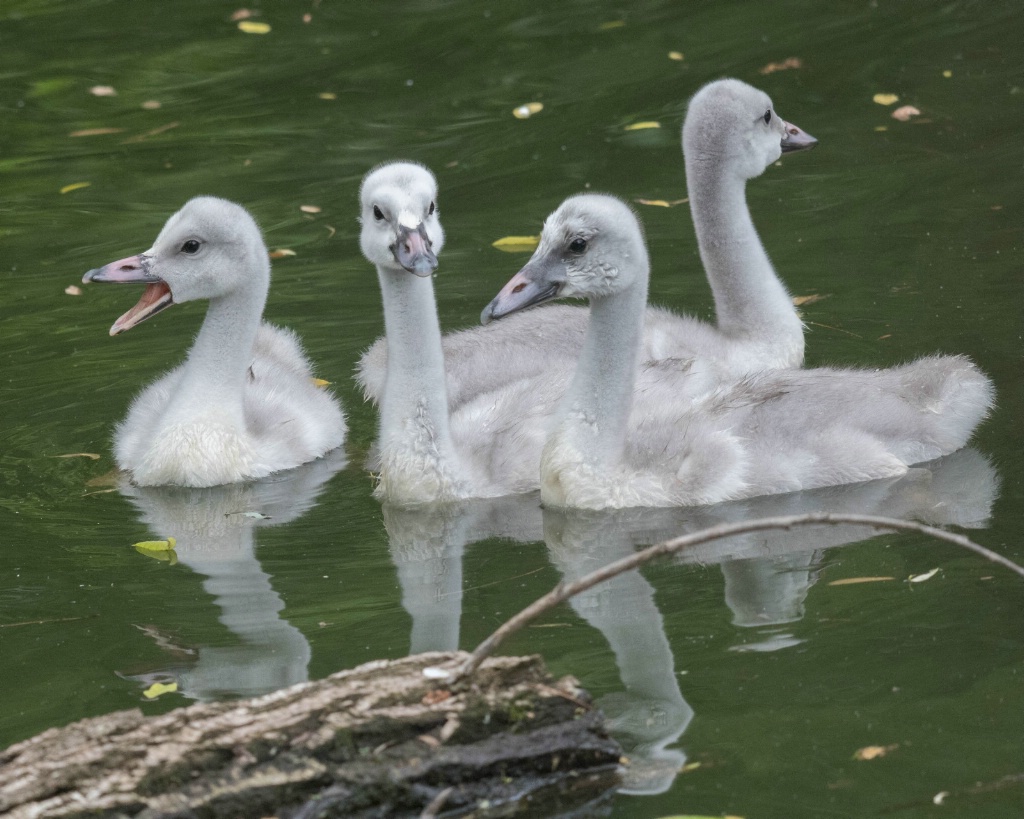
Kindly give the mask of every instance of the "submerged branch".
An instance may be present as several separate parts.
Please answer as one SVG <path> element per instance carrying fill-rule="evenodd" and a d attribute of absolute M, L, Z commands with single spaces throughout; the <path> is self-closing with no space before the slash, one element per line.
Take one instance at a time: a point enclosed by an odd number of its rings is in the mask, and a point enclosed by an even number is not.
<path fill-rule="evenodd" d="M 918 532 L 963 547 L 1024 577 L 1024 568 L 1005 557 L 972 541 L 964 536 L 912 521 L 868 515 L 824 513 L 813 513 L 801 515 L 773 517 L 720 525 L 665 541 L 607 565 L 570 583 L 560 583 L 553 589 L 504 623 L 477 647 L 457 672 L 457 679 L 473 673 L 483 660 L 493 652 L 503 640 L 523 627 L 526 623 L 564 601 L 604 581 L 643 565 L 658 557 L 677 552 L 686 548 L 736 535 L 767 530 L 789 529 L 798 526 L 852 524 L 869 526 L 877 529 Z"/>

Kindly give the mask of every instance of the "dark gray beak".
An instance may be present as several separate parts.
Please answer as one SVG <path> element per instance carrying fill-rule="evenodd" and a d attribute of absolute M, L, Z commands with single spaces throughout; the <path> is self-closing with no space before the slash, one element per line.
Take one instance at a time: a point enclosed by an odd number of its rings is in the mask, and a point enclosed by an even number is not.
<path fill-rule="evenodd" d="M 781 142 L 782 154 L 810 149 L 818 144 L 818 140 L 805 132 L 797 126 L 783 120 L 786 133 Z"/>
<path fill-rule="evenodd" d="M 391 249 L 398 263 L 406 270 L 418 276 L 425 277 L 431 276 L 438 266 L 438 260 L 431 248 L 431 243 L 427 235 L 425 225 L 421 223 L 415 230 L 399 226 L 396 242 Z"/>
<path fill-rule="evenodd" d="M 486 325 L 492 320 L 502 318 L 510 314 L 557 298 L 565 279 L 560 271 L 553 270 L 549 264 L 530 260 L 503 288 L 481 313 L 481 323 Z"/>

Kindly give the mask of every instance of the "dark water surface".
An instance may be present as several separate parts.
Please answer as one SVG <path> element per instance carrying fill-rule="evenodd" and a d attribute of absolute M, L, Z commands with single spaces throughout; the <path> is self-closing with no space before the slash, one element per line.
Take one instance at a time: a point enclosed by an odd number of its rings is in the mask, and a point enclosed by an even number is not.
<path fill-rule="evenodd" d="M 270 33 L 243 34 L 229 18 L 239 6 L 218 2 L 132 3 L 1 0 L 0 26 L 0 747 L 78 718 L 136 706 L 151 714 L 197 699 L 254 693 L 413 649 L 473 646 L 503 620 L 555 584 L 664 535 L 747 515 L 823 508 L 885 513 L 965 527 L 981 543 L 1024 562 L 1021 437 L 1024 60 L 1018 2 L 534 2 L 267 3 L 253 8 Z M 769 91 L 779 112 L 822 140 L 818 150 L 786 160 L 750 185 L 750 203 L 765 245 L 794 294 L 827 296 L 805 306 L 809 362 L 884 366 L 938 350 L 971 355 L 996 381 L 1000 405 L 966 451 L 902 480 L 704 510 L 596 515 L 542 514 L 534 498 L 475 504 L 433 515 L 381 509 L 362 464 L 376 424 L 350 378 L 356 358 L 383 327 L 375 273 L 357 251 L 357 182 L 374 163 L 395 158 L 419 159 L 438 173 L 447 240 L 436 285 L 444 327 L 467 326 L 525 258 L 492 249 L 495 238 L 535 232 L 563 197 L 587 188 L 635 199 L 681 200 L 686 194 L 678 134 L 687 98 L 706 80 L 735 75 Z M 1017 817 L 1024 810 L 1024 582 L 999 567 L 922 537 L 835 530 L 746 539 L 653 567 L 593 591 L 520 635 L 502 650 L 542 653 L 556 673 L 573 673 L 603 703 L 633 763 L 626 790 L 599 811 L 625 817 L 703 814 L 753 817 Z M 113 340 L 106 330 L 136 294 L 110 287 L 65 295 L 86 269 L 146 249 L 169 214 L 200 192 L 236 199 L 254 212 L 271 247 L 296 251 L 276 262 L 267 318 L 295 328 L 350 414 L 347 455 L 256 486 L 200 491 L 114 489 L 110 434 L 137 389 L 181 359 L 204 313 L 202 304 L 182 305 Z M 707 316 L 712 308 L 686 208 L 639 205 L 652 251 L 652 300 Z M 129 544 L 171 534 L 179 539 L 177 566 L 147 558 Z M 144 687 L 174 679 L 180 691 L 147 703 Z M 537 100 L 545 109 L 525 121 L 512 117 L 514 107 Z M 895 580 L 832 587 L 833 579 L 889 576 Z M 904 103 L 922 112 L 906 124 L 889 116 Z M 762 74 L 758 70 L 793 56 L 802 67 Z M 852 758 L 867 745 L 889 748 L 872 762 Z M 878 92 L 900 96 L 890 108 L 871 101 Z M 661 128 L 627 132 L 627 124 L 654 120 Z M 113 86 L 117 96 L 94 96 L 93 86 Z M 905 579 L 939 569 L 926 583 Z"/>

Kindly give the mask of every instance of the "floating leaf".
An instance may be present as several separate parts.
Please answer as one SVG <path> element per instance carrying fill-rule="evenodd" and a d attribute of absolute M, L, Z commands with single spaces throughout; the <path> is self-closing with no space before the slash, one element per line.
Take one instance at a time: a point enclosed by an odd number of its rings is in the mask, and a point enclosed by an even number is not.
<path fill-rule="evenodd" d="M 331 385 L 332 383 L 324 379 L 314 377 L 312 380 L 316 387 L 323 388 Z"/>
<path fill-rule="evenodd" d="M 539 243 L 540 236 L 507 236 L 493 242 L 492 246 L 504 252 L 513 253 L 533 251 Z"/>
<path fill-rule="evenodd" d="M 948 70 L 943 70 L 942 75 L 945 78 L 950 78 L 954 75 L 952 71 L 947 69 Z"/>
<path fill-rule="evenodd" d="M 852 758 L 859 761 L 869 761 L 874 759 L 883 757 L 899 747 L 898 743 L 885 746 L 866 746 L 856 751 Z"/>
<path fill-rule="evenodd" d="M 639 204 L 647 206 L 653 206 L 669 208 L 688 202 L 688 198 L 675 200 L 651 199 L 639 198 L 632 200 Z"/>
<path fill-rule="evenodd" d="M 72 453 L 57 455 L 53 457 L 60 458 L 74 458 L 83 457 L 92 460 L 99 460 L 101 456 L 99 454 L 84 452 L 77 453 Z"/>
<path fill-rule="evenodd" d="M 178 686 L 176 682 L 167 684 L 159 683 L 153 684 L 143 692 L 143 696 L 149 699 L 154 699 L 165 694 L 177 692 Z"/>
<path fill-rule="evenodd" d="M 142 103 L 141 107 L 146 110 L 156 110 L 162 108 L 162 103 L 156 100 L 147 100 Z"/>
<path fill-rule="evenodd" d="M 875 582 L 891 581 L 896 578 L 888 576 L 878 576 L 876 577 L 865 577 L 845 578 L 833 581 L 827 584 L 830 586 L 839 586 Z"/>
<path fill-rule="evenodd" d="M 516 107 L 513 111 L 513 116 L 519 119 L 526 119 L 535 114 L 543 110 L 543 104 L 539 102 L 530 102 Z"/>
<path fill-rule="evenodd" d="M 683 61 L 685 58 L 683 53 L 678 51 L 670 51 L 668 54 L 668 59 L 676 61 Z"/>
<path fill-rule="evenodd" d="M 651 129 L 657 129 L 661 128 L 660 122 L 654 121 L 643 121 L 637 123 L 631 124 L 624 127 L 624 130 L 629 131 L 633 131 Z"/>
<path fill-rule="evenodd" d="M 142 141 L 152 136 L 155 136 L 178 127 L 180 122 L 175 121 L 153 129 L 144 133 L 133 136 L 123 141 L 122 144 L 128 144 Z"/>
<path fill-rule="evenodd" d="M 169 537 L 165 540 L 144 541 L 133 544 L 134 548 L 138 550 L 151 551 L 166 551 L 173 550 L 176 544 L 175 537 Z"/>
<path fill-rule="evenodd" d="M 801 306 L 814 303 L 828 298 L 831 294 L 810 294 L 805 296 L 797 296 L 792 298 L 792 303 L 796 306 Z"/>
<path fill-rule="evenodd" d="M 312 15 L 308 12 L 303 14 L 302 18 L 303 24 L 307 24 L 311 23 L 312 19 Z"/>
<path fill-rule="evenodd" d="M 798 69 L 802 67 L 802 60 L 797 57 L 789 57 L 783 61 L 770 63 L 759 69 L 759 74 L 766 75 L 780 71 L 792 69 Z"/>
<path fill-rule="evenodd" d="M 924 582 L 931 579 L 933 577 L 940 571 L 939 568 L 934 568 L 928 572 L 917 575 L 913 575 L 908 578 L 909 582 L 916 583 Z"/>
<path fill-rule="evenodd" d="M 906 105 L 894 110 L 890 115 L 895 119 L 904 122 L 909 121 L 912 117 L 921 115 L 920 110 L 913 106 L 909 105 Z"/>
<path fill-rule="evenodd" d="M 261 35 L 269 33 L 272 27 L 266 23 L 247 20 L 242 20 L 237 25 L 238 29 L 244 33 Z"/>
<path fill-rule="evenodd" d="M 297 255 L 296 251 L 286 248 L 281 248 L 273 250 L 269 254 L 270 259 L 278 259 Z"/>
<path fill-rule="evenodd" d="M 90 186 L 92 182 L 80 182 L 74 183 L 65 186 L 60 189 L 60 194 L 65 194 L 76 190 L 85 188 Z"/>
<path fill-rule="evenodd" d="M 884 125 L 874 127 L 874 131 L 879 132 L 884 132 L 888 130 L 888 127 Z"/>
<path fill-rule="evenodd" d="M 599 28 L 601 31 L 605 31 L 625 27 L 626 23 L 624 20 L 615 20 L 613 21 L 609 21 L 601 24 Z"/>
<path fill-rule="evenodd" d="M 70 285 L 64 289 L 64 293 L 68 295 L 77 296 L 81 296 L 83 291 L 76 285 Z"/>
<path fill-rule="evenodd" d="M 303 212 L 309 214 L 315 214 L 320 213 L 322 209 L 320 207 L 313 205 L 302 205 L 299 209 Z"/>
<path fill-rule="evenodd" d="M 70 133 L 69 136 L 74 138 L 95 136 L 102 135 L 122 133 L 124 129 L 120 128 L 104 127 L 100 128 L 82 129 Z"/>
<path fill-rule="evenodd" d="M 872 98 L 875 103 L 885 106 L 889 106 L 895 104 L 899 99 L 898 95 L 889 93 L 877 93 Z"/>
<path fill-rule="evenodd" d="M 230 20 L 234 22 L 249 19 L 254 16 L 254 12 L 252 10 L 245 8 L 241 8 L 232 13 Z"/>
<path fill-rule="evenodd" d="M 116 96 L 117 94 L 116 90 L 111 86 L 96 85 L 90 88 L 89 91 L 92 95 L 100 97 L 109 97 Z"/>
<path fill-rule="evenodd" d="M 322 92 L 318 94 L 318 98 L 324 100 L 337 100 L 337 95 L 332 92 Z"/>

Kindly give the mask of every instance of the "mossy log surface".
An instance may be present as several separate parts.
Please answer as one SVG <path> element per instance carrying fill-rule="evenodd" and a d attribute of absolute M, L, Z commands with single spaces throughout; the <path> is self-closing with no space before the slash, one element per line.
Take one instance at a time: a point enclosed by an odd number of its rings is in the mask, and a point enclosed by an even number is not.
<path fill-rule="evenodd" d="M 0 816 L 10 819 L 92 817 L 151 819 L 158 817 L 276 817 L 292 819 L 437 815 L 453 816 L 489 805 L 515 811 L 509 803 L 546 796 L 557 798 L 565 808 L 598 799 L 616 785 L 619 748 L 602 730 L 600 714 L 591 709 L 588 695 L 569 677 L 554 682 L 538 657 L 489 658 L 471 678 L 452 687 L 423 673 L 425 668 L 455 669 L 468 656 L 463 653 L 432 653 L 391 661 L 378 661 L 250 700 L 195 704 L 152 718 L 136 710 L 118 712 L 50 730 L 0 752 Z"/>

